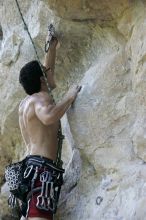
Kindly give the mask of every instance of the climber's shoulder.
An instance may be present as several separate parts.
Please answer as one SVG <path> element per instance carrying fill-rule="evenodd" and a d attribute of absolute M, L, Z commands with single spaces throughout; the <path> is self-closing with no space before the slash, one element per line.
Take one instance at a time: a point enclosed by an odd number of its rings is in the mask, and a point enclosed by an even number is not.
<path fill-rule="evenodd" d="M 36 101 L 36 99 L 32 94 L 31 96 L 27 96 L 23 99 L 21 101 L 19 105 L 18 110 L 19 114 L 20 114 L 25 110 L 31 107 L 31 109 L 33 105 Z"/>
<path fill-rule="evenodd" d="M 34 93 L 34 94 L 30 96 L 27 96 L 20 102 L 19 107 L 19 115 L 28 115 L 28 113 L 32 115 L 35 115 L 38 110 L 41 111 L 43 110 L 48 111 L 48 109 L 52 108 L 54 105 L 52 98 L 49 96 L 47 92 L 41 92 L 37 93 Z"/>

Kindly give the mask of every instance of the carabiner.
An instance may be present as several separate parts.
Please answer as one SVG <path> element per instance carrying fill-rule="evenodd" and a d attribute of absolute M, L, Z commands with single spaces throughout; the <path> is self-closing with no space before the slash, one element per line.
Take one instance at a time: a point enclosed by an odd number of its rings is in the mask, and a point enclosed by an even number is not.
<path fill-rule="evenodd" d="M 24 179 L 28 178 L 33 168 L 33 165 L 31 165 L 27 167 L 24 173 Z"/>

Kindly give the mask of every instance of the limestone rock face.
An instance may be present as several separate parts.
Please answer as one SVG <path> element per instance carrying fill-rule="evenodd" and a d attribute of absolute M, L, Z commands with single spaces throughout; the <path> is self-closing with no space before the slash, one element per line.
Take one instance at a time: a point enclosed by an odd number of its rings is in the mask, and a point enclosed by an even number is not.
<path fill-rule="evenodd" d="M 55 69 L 58 88 L 54 92 L 55 100 L 59 100 L 73 83 L 81 84 L 82 88 L 74 104 L 63 118 L 62 123 L 65 138 L 63 149 L 63 158 L 66 171 L 56 219 L 63 220 L 146 220 L 146 212 L 145 208 L 146 198 L 146 98 L 146 45 L 145 41 L 146 29 L 146 6 L 145 1 L 112 0 L 108 1 L 88 0 L 61 1 L 55 0 L 19 1 L 25 19 L 38 52 L 41 61 L 43 62 L 44 51 L 44 43 L 47 31 L 47 25 L 53 22 L 61 42 L 61 46 L 57 53 L 56 67 Z M 0 95 L 1 99 L 0 110 L 0 125 L 1 129 L 0 142 L 0 173 L 2 189 L 0 200 L 0 204 L 4 204 L 7 189 L 2 178 L 4 167 L 7 163 L 18 159 L 24 154 L 24 148 L 18 124 L 18 106 L 20 101 L 25 95 L 18 82 L 19 72 L 24 64 L 36 58 L 33 47 L 22 23 L 15 1 L 10 0 L 0 1 Z M 0 220 L 10 218 L 6 207 L 0 213 Z"/>
<path fill-rule="evenodd" d="M 109 21 L 118 16 L 121 15 L 124 10 L 130 5 L 130 1 L 125 0 L 123 1 L 119 1 L 113 0 L 109 1 L 107 0 L 100 2 L 102 1 L 96 0 L 98 1 L 92 0 L 73 0 L 69 1 L 63 0 L 60 4 L 60 1 L 58 0 L 47 0 L 51 9 L 55 10 L 56 13 L 63 18 L 65 18 L 77 21 L 80 20 L 80 21 L 84 20 L 86 21 L 87 20 L 94 19 L 100 21 Z M 118 7 L 118 11 L 117 9 Z"/>

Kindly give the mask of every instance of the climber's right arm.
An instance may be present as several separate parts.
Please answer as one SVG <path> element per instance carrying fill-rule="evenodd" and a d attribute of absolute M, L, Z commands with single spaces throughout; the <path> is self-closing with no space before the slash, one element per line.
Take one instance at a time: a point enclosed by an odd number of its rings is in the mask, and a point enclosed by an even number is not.
<path fill-rule="evenodd" d="M 49 104 L 45 102 L 44 103 L 40 102 L 37 102 L 34 104 L 35 110 L 36 115 L 39 119 L 44 125 L 50 125 L 58 121 L 65 113 L 74 101 L 77 95 L 81 88 L 80 86 L 76 86 L 71 89 L 70 89 L 64 98 L 60 102 L 55 105 L 53 104 Z"/>

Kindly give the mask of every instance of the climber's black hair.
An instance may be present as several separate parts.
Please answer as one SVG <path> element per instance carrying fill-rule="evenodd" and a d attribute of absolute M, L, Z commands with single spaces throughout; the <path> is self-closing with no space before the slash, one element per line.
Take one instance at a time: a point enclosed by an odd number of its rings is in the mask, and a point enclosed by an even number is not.
<path fill-rule="evenodd" d="M 25 91 L 28 95 L 31 95 L 40 91 L 41 87 L 41 84 L 40 77 L 44 75 L 43 74 L 40 66 L 37 60 L 33 60 L 35 61 L 32 61 L 23 66 L 21 70 L 20 69 L 19 81 L 20 83 L 23 87 Z"/>

